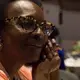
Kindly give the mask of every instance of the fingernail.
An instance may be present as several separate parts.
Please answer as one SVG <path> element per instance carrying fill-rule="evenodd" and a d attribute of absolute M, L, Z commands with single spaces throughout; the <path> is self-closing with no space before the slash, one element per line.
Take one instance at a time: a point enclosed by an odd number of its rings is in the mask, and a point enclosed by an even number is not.
<path fill-rule="evenodd" d="M 54 39 L 52 39 L 52 43 L 56 43 L 56 40 Z"/>
<path fill-rule="evenodd" d="M 52 46 L 52 44 L 50 40 L 48 40 L 48 43 L 51 48 Z"/>

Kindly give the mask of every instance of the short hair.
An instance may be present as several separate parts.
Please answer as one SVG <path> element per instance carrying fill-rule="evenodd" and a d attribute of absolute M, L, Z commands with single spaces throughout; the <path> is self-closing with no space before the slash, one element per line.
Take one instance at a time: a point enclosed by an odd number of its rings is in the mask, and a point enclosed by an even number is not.
<path fill-rule="evenodd" d="M 17 0 L 0 0 L 0 35 L 1 37 L 1 33 L 5 26 L 5 20 L 4 11 L 6 6 L 11 2 L 16 1 Z M 40 7 L 42 7 L 42 5 L 41 0 L 28 0 L 34 2 L 36 4 Z"/>
<path fill-rule="evenodd" d="M 40 0 L 30 0 L 33 2 L 38 5 L 38 6 L 42 8 L 42 1 Z"/>

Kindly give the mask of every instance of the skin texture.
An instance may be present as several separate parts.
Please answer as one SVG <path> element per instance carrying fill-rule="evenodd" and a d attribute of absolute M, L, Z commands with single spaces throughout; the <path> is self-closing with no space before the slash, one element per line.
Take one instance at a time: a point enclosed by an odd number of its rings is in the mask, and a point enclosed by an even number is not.
<path fill-rule="evenodd" d="M 40 28 L 37 28 L 36 32 L 35 30 L 30 36 L 27 31 L 26 31 L 22 28 L 15 25 L 11 26 L 10 24 L 10 26 L 6 26 L 5 29 L 2 34 L 3 41 L 2 56 L 2 63 L 4 67 L 5 67 L 7 71 L 10 75 L 11 77 L 16 71 L 17 70 L 22 66 L 22 65 L 26 63 L 30 63 L 38 60 L 40 56 L 40 54 L 42 47 L 45 43 L 47 40 L 47 36 L 45 36 Z M 41 9 L 35 4 L 29 1 L 17 1 L 10 3 L 6 9 L 5 12 L 5 17 L 9 18 L 19 16 L 27 16 L 31 15 L 35 17 L 38 21 L 43 21 L 44 17 L 43 19 L 43 13 Z M 35 37 L 37 34 L 38 38 L 36 40 Z M 41 47 L 36 47 L 35 44 L 39 46 Z M 23 44 L 28 44 L 29 46 L 25 45 Z M 35 46 L 31 46 L 32 44 Z"/>
<path fill-rule="evenodd" d="M 19 52 L 17 54 L 19 53 L 22 57 L 24 55 L 25 56 L 26 54 L 28 57 L 27 56 L 27 61 L 29 61 L 28 58 L 30 59 L 30 57 L 34 55 L 35 56 L 34 59 L 36 56 L 34 54 L 35 53 L 32 47 L 31 49 L 30 50 L 30 46 L 29 49 L 28 49 L 27 45 L 26 46 L 26 47 L 22 44 L 26 44 L 28 43 L 28 44 L 32 45 L 30 44 L 35 44 L 41 46 L 42 48 L 42 46 L 45 42 L 46 38 L 45 40 L 45 35 L 43 33 L 40 29 L 39 27 L 35 32 L 34 31 L 31 35 L 30 37 L 30 35 L 28 36 L 27 30 L 26 32 L 23 28 L 13 25 L 15 26 L 9 26 L 11 27 L 7 26 L 7 31 L 5 31 L 9 34 L 7 34 L 9 38 L 6 38 L 9 40 L 10 38 L 9 44 L 12 44 L 10 46 L 11 48 L 13 44 Z M 37 20 L 42 21 L 43 19 L 43 13 L 41 9 L 36 5 L 32 3 L 31 3 L 28 1 L 17 1 L 13 3 L 8 6 L 7 12 L 7 16 L 8 18 L 12 17 L 21 16 L 27 16 L 31 15 L 35 17 Z M 41 38 L 38 40 L 35 39 L 35 35 L 38 35 L 38 38 Z M 32 54 L 29 54 L 30 55 L 29 57 L 28 54 L 28 52 Z M 33 50 L 33 55 L 31 50 L 32 49 Z M 30 51 L 27 51 L 26 51 L 26 49 L 28 50 Z M 8 43 L 7 41 L 6 43 Z M 36 46 L 35 48 L 37 48 Z M 27 54 L 25 53 L 27 52 Z M 27 4 L 29 5 L 26 5 Z"/>
<path fill-rule="evenodd" d="M 3 42 L 0 56 L 1 62 L 2 64 L 5 68 L 9 75 L 11 79 L 12 80 L 13 75 L 18 71 L 23 64 L 27 63 L 31 63 L 39 60 L 40 54 L 43 47 L 46 42 L 48 42 L 48 44 L 45 48 L 42 53 L 46 55 L 46 58 L 50 60 L 52 59 L 54 61 L 53 64 L 55 64 L 54 67 L 54 69 L 58 71 L 59 65 L 59 57 L 55 52 L 54 54 L 53 50 L 55 46 L 53 46 L 52 40 L 48 40 L 48 38 L 43 32 L 40 28 L 37 28 L 32 34 L 28 34 L 29 29 L 28 31 L 26 31 L 21 27 L 17 25 L 9 25 L 7 26 L 6 24 L 5 28 L 2 33 L 2 38 Z M 13 17 L 22 16 L 34 16 L 36 20 L 41 21 L 45 20 L 44 19 L 44 17 L 42 9 L 35 4 L 29 1 L 17 1 L 13 2 L 7 5 L 6 9 L 5 10 L 5 17 L 9 18 Z M 36 70 L 37 68 L 40 63 L 41 62 L 34 64 L 33 67 L 33 73 L 34 78 L 33 76 L 34 80 L 37 73 Z M 22 69 L 24 71 L 25 71 L 26 75 L 27 73 L 28 72 L 24 69 L 27 68 L 23 66 L 19 72 L 20 74 Z M 59 78 L 57 77 L 57 73 L 56 75 L 54 79 L 54 80 L 58 80 L 55 78 Z M 37 38 L 34 37 L 37 35 Z M 34 46 L 31 45 L 33 44 Z M 56 73 L 56 71 L 54 72 Z"/>

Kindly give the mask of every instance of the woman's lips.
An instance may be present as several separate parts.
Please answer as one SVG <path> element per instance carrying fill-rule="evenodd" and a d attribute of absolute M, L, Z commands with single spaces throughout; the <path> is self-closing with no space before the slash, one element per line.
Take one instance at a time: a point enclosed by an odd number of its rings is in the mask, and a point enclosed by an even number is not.
<path fill-rule="evenodd" d="M 42 48 L 43 46 L 44 45 L 40 45 L 30 44 L 24 44 L 27 46 L 31 46 L 39 48 Z"/>

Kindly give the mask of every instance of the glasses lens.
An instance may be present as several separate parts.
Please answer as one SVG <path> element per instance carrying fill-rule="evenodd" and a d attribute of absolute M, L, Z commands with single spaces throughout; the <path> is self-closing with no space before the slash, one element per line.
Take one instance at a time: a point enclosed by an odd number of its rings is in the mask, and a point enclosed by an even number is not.
<path fill-rule="evenodd" d="M 29 30 L 31 32 L 36 28 L 35 23 L 33 21 L 29 21 L 25 20 L 26 21 L 18 21 L 17 24 L 18 25 L 22 28 L 26 30 Z"/>

